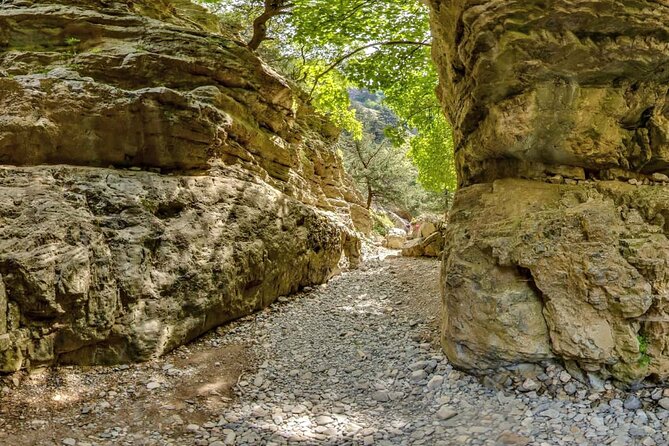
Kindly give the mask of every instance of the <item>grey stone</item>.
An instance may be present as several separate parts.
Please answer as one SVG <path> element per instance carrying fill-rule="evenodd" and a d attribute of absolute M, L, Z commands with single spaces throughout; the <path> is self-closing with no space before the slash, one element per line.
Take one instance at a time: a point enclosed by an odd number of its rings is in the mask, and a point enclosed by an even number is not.
<path fill-rule="evenodd" d="M 634 410 L 638 409 L 642 407 L 642 403 L 640 399 L 635 395 L 631 394 L 625 399 L 624 404 L 624 408 L 628 410 Z"/>

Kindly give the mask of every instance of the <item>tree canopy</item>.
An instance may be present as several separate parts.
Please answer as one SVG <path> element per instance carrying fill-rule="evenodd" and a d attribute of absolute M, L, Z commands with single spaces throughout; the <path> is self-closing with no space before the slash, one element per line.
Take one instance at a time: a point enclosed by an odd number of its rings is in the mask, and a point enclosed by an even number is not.
<path fill-rule="evenodd" d="M 363 126 L 350 102 L 349 93 L 350 88 L 361 88 L 373 92 L 383 92 L 384 104 L 400 118 L 396 126 L 388 129 L 387 135 L 398 147 L 406 142 L 409 146 L 408 155 L 418 169 L 418 179 L 425 189 L 438 192 L 455 188 L 456 178 L 453 160 L 453 147 L 450 127 L 441 110 L 435 94 L 437 75 L 430 56 L 431 42 L 427 8 L 418 1 L 396 0 L 203 0 L 224 16 L 250 47 L 258 49 L 269 62 L 301 85 L 311 96 L 316 106 L 359 141 L 363 139 Z"/>

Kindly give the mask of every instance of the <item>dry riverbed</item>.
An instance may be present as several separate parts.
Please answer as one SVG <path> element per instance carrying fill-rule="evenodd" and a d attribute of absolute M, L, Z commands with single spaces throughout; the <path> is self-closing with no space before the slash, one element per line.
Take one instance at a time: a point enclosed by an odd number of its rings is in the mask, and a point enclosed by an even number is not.
<path fill-rule="evenodd" d="M 560 368 L 550 365 L 538 376 L 528 379 L 499 376 L 477 379 L 453 369 L 438 348 L 439 298 L 439 261 L 390 257 L 370 262 L 357 271 L 345 273 L 322 286 L 280 300 L 269 309 L 227 325 L 152 363 L 115 367 L 41 369 L 4 378 L 0 406 L 0 445 L 281 445 L 285 444 L 374 445 L 664 445 L 668 444 L 669 412 L 661 406 L 669 404 L 669 394 L 660 388 L 625 395 L 607 383 L 598 390 L 588 389 Z"/>

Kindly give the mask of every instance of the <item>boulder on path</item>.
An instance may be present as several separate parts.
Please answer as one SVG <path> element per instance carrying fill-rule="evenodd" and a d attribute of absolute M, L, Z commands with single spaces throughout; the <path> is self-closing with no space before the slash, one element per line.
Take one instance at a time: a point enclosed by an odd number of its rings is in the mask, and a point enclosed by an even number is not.
<path fill-rule="evenodd" d="M 389 249 L 402 249 L 407 239 L 406 233 L 403 229 L 391 228 L 385 238 L 385 247 Z"/>
<path fill-rule="evenodd" d="M 440 257 L 444 248 L 444 238 L 441 232 L 432 232 L 429 236 L 424 238 L 422 237 L 412 239 L 407 241 L 402 248 L 402 255 L 409 257 L 419 257 L 423 256 L 430 257 Z"/>

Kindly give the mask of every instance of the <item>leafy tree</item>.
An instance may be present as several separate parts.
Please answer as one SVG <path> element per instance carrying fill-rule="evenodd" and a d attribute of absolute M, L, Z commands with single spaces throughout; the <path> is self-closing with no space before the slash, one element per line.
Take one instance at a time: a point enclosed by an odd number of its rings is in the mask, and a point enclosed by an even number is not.
<path fill-rule="evenodd" d="M 367 198 L 367 207 L 370 208 L 373 202 L 396 212 L 415 215 L 426 212 L 443 212 L 448 206 L 450 196 L 444 193 L 431 192 L 427 191 L 417 183 L 418 173 L 407 157 L 408 144 L 394 144 L 386 135 L 386 129 L 397 124 L 398 118 L 384 103 L 383 95 L 373 94 L 363 90 L 352 90 L 350 94 L 352 105 L 357 117 L 363 124 L 363 137 L 357 140 L 349 134 L 344 134 L 340 142 L 340 148 L 347 171 L 352 175 L 360 190 L 365 191 Z"/>
<path fill-rule="evenodd" d="M 367 198 L 366 206 L 369 210 L 375 198 L 386 199 L 397 196 L 401 192 L 399 188 L 407 168 L 408 161 L 401 149 L 391 144 L 387 141 L 375 142 L 371 134 L 364 134 L 361 139 L 344 138 L 343 145 L 344 160 L 347 170 L 366 193 Z"/>
<path fill-rule="evenodd" d="M 373 92 L 383 92 L 383 101 L 400 119 L 388 133 L 399 148 L 408 143 L 408 155 L 419 170 L 419 182 L 427 189 L 437 192 L 455 188 L 456 177 L 453 160 L 453 145 L 450 127 L 441 110 L 435 94 L 437 75 L 430 58 L 431 40 L 427 8 L 418 1 L 388 0 L 201 0 L 212 5 L 230 22 L 236 19 L 240 22 L 239 35 L 252 48 L 257 48 L 269 62 L 310 92 L 316 106 L 328 114 L 334 122 L 351 133 L 357 141 L 363 138 L 362 125 L 349 101 L 348 92 L 351 88 L 363 88 Z"/>

